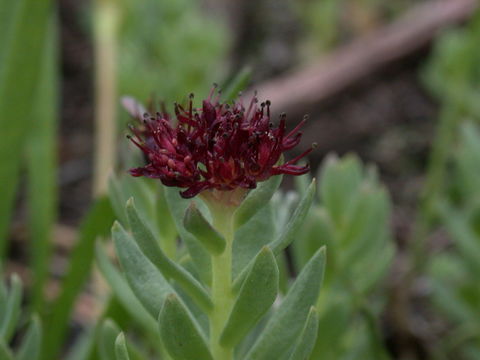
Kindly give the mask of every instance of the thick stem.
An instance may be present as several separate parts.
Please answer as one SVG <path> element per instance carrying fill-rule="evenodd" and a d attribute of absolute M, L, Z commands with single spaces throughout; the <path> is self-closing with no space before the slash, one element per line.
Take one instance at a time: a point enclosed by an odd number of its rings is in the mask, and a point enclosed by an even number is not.
<path fill-rule="evenodd" d="M 210 314 L 210 339 L 211 351 L 215 360 L 229 360 L 233 359 L 233 348 L 225 347 L 221 346 L 219 342 L 221 333 L 225 325 L 233 305 L 234 298 L 232 292 L 232 248 L 234 236 L 233 217 L 233 212 L 228 209 L 218 209 L 218 211 L 212 211 L 213 219 L 213 225 L 219 233 L 223 235 L 226 241 L 226 247 L 224 252 L 220 255 L 216 256 L 212 256 L 212 297 L 214 304 L 214 308 Z"/>

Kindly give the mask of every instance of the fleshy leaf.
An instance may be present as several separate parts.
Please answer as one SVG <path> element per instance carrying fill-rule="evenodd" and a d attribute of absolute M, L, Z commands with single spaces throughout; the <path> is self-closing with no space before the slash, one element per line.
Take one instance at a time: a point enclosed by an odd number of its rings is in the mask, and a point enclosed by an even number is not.
<path fill-rule="evenodd" d="M 200 329 L 198 325 L 186 308 L 175 294 L 170 294 L 166 299 L 159 316 L 159 325 L 161 337 L 166 349 L 173 360 L 190 360 L 194 359 L 213 360 L 212 356 Z"/>
<path fill-rule="evenodd" d="M 11 352 L 5 343 L 4 341 L 0 336 L 0 359 L 3 360 L 14 360 L 13 356 Z"/>
<path fill-rule="evenodd" d="M 166 295 L 173 292 L 172 288 L 155 266 L 146 258 L 130 236 L 117 221 L 112 228 L 112 235 L 118 257 L 127 278 L 128 282 L 134 293 L 147 310 L 155 317 L 157 317 Z"/>
<path fill-rule="evenodd" d="M 334 155 L 329 155 L 324 162 L 320 171 L 319 182 L 320 194 L 324 205 L 337 226 L 341 226 L 345 220 L 345 217 L 352 202 L 353 195 L 355 194 L 362 181 L 362 169 L 359 161 L 356 156 L 349 155 L 340 160 Z"/>
<path fill-rule="evenodd" d="M 268 247 L 264 247 L 257 256 L 249 273 L 241 288 L 226 325 L 221 335 L 220 343 L 225 346 L 235 346 L 261 318 L 268 310 L 275 300 L 278 293 L 279 273 L 278 267 L 273 253 Z"/>
<path fill-rule="evenodd" d="M 183 217 L 190 202 L 191 201 L 181 198 L 178 192 L 179 189 L 171 187 L 165 187 L 165 197 L 179 234 L 181 238 L 185 243 L 186 246 L 195 266 L 197 272 L 205 284 L 210 284 L 211 280 L 211 266 L 210 255 L 208 252 L 196 238 L 186 230 L 183 224 Z"/>
<path fill-rule="evenodd" d="M 238 229 L 235 233 L 235 237 L 233 245 L 233 252 L 232 275 L 235 280 L 240 273 L 245 272 L 245 277 L 249 270 L 248 266 L 251 266 L 256 256 L 262 248 L 270 243 L 275 238 L 276 232 L 273 214 L 273 205 L 270 203 L 261 209 L 245 224 Z"/>
<path fill-rule="evenodd" d="M 226 244 L 225 240 L 210 224 L 196 207 L 195 202 L 191 202 L 185 213 L 184 220 L 184 225 L 187 231 L 194 235 L 205 247 L 210 253 L 218 255 L 224 251 Z"/>
<path fill-rule="evenodd" d="M 247 360 L 263 360 L 278 359 L 292 347 L 300 334 L 307 318 L 310 307 L 314 305 L 318 297 L 323 277 L 325 262 L 325 248 L 321 247 L 314 255 L 304 268 L 292 286 L 281 304 L 274 314 L 267 323 L 264 330 L 254 345 L 245 358 Z"/>
<path fill-rule="evenodd" d="M 315 179 L 313 179 L 288 223 L 279 237 L 270 245 L 275 255 L 277 255 L 289 245 L 291 244 L 303 224 L 306 217 L 310 208 L 314 197 L 316 186 Z"/>
<path fill-rule="evenodd" d="M 314 307 L 311 307 L 304 327 L 300 335 L 292 353 L 289 360 L 303 360 L 308 359 L 313 349 L 317 337 L 318 325 L 319 320 L 318 315 Z"/>
<path fill-rule="evenodd" d="M 8 291 L 8 295 L 5 310 L 4 308 L 5 314 L 0 325 L 0 337 L 6 342 L 10 341 L 10 340 L 13 335 L 20 314 L 22 293 L 22 283 L 18 275 L 14 274 L 11 277 L 10 286 L 10 290 Z"/>
<path fill-rule="evenodd" d="M 100 328 L 100 332 L 98 338 L 98 352 L 101 360 L 116 360 L 115 351 L 115 343 L 116 339 L 120 332 L 119 328 L 112 320 L 108 319 L 103 322 Z"/>
<path fill-rule="evenodd" d="M 24 336 L 16 357 L 17 360 L 38 360 L 40 357 L 40 349 L 42 342 L 42 329 L 40 321 L 38 316 L 33 316 L 32 320 Z"/>
<path fill-rule="evenodd" d="M 315 179 L 313 179 L 299 204 L 295 210 L 291 218 L 278 238 L 270 243 L 269 246 L 277 257 L 294 239 L 305 220 L 313 200 L 315 192 Z M 238 292 L 239 289 L 253 265 L 253 259 L 245 266 L 235 278 L 233 288 L 234 293 Z M 236 275 L 235 271 L 233 275 Z"/>
<path fill-rule="evenodd" d="M 142 220 L 134 206 L 133 199 L 129 199 L 127 203 L 126 210 L 128 220 L 133 236 L 143 253 L 162 273 L 165 277 L 170 277 L 179 283 L 183 288 L 204 310 L 208 311 L 213 305 L 208 293 L 200 283 L 187 271 L 171 260 L 164 254 L 154 236 L 146 224 Z"/>
<path fill-rule="evenodd" d="M 237 228 L 244 224 L 253 216 L 263 207 L 268 204 L 269 201 L 273 195 L 280 185 L 283 176 L 273 176 L 266 181 L 259 183 L 256 189 L 250 191 L 246 197 L 242 202 L 235 212 L 235 227 Z"/>
<path fill-rule="evenodd" d="M 112 289 L 120 304 L 129 312 L 133 319 L 137 320 L 139 324 L 143 325 L 147 330 L 148 328 L 153 334 L 157 328 L 155 318 L 144 308 L 142 304 L 135 295 L 125 279 L 111 262 L 108 257 L 100 242 L 97 242 L 96 247 L 96 258 L 98 267 Z"/>
<path fill-rule="evenodd" d="M 123 333 L 120 333 L 117 337 L 115 341 L 115 348 L 116 360 L 130 360 L 130 358 L 128 354 L 127 345 L 126 347 L 125 337 Z"/>

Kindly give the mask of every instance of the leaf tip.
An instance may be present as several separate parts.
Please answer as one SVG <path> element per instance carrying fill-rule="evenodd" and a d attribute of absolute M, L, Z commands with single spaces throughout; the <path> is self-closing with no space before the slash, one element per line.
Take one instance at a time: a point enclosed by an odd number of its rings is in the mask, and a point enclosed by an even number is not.
<path fill-rule="evenodd" d="M 126 204 L 126 208 L 129 209 L 134 208 L 135 206 L 134 199 L 135 198 L 131 197 L 127 200 Z"/>

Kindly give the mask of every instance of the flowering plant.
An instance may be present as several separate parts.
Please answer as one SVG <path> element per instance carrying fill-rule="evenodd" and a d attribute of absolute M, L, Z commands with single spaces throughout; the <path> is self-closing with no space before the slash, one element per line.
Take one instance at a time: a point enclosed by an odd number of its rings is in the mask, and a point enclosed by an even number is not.
<path fill-rule="evenodd" d="M 309 356 L 317 336 L 317 313 L 315 307 L 322 281 L 325 258 L 325 248 L 319 249 L 305 266 L 294 283 L 277 306 L 272 307 L 279 294 L 280 275 L 278 257 L 294 238 L 304 220 L 313 199 L 316 181 L 311 183 L 286 226 L 277 233 L 265 238 L 264 232 L 273 220 L 270 200 L 281 181 L 281 174 L 301 175 L 309 171 L 308 165 L 296 165 L 311 149 L 284 163 L 281 154 L 299 144 L 301 135 L 298 131 L 303 122 L 286 134 L 286 115 L 281 115 L 279 126 L 275 128 L 271 121 L 269 102 L 258 104 L 255 96 L 245 108 L 240 100 L 230 105 L 219 102 L 218 96 L 213 100 L 213 91 L 199 109 L 194 109 L 192 97 L 186 108 L 175 105 L 176 125 L 165 111 L 154 114 L 144 113 L 140 125 L 131 128 L 134 136 L 129 139 L 145 153 L 146 165 L 129 170 L 132 175 L 158 179 L 165 185 L 153 205 L 169 209 L 171 219 L 150 220 L 147 208 L 153 204 L 136 206 L 133 199 L 128 199 L 125 211 L 118 205 L 119 220 L 112 229 L 116 252 L 123 270 L 126 282 L 109 261 L 101 244 L 97 249 L 97 258 L 100 268 L 116 292 L 126 301 L 138 303 L 135 312 L 141 311 L 141 320 L 161 341 L 160 353 L 175 360 L 185 359 L 226 360 L 235 358 L 248 359 L 303 359 Z M 123 336 L 117 339 L 117 359 L 128 358 Z M 113 181 L 112 188 L 117 205 L 122 202 L 121 185 Z M 137 117 L 144 110 L 130 100 L 127 108 Z M 112 324 L 105 324 L 105 333 L 111 332 Z M 145 197 L 136 197 L 136 201 L 145 202 Z M 177 233 L 181 240 L 180 247 L 176 241 Z M 158 320 L 158 331 L 152 322 Z"/>

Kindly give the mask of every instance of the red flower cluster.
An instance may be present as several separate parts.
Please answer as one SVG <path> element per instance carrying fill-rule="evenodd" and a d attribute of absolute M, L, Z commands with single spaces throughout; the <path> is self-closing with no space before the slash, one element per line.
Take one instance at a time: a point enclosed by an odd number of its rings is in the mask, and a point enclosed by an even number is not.
<path fill-rule="evenodd" d="M 277 164 L 283 152 L 293 148 L 299 143 L 302 134 L 298 131 L 305 119 L 286 135 L 286 115 L 281 115 L 278 128 L 274 128 L 270 120 L 270 101 L 258 105 L 258 99 L 254 96 L 246 110 L 241 101 L 235 102 L 231 105 L 219 102 L 219 96 L 212 100 L 213 89 L 208 99 L 203 101 L 202 108 L 194 110 L 191 96 L 187 109 L 175 104 L 176 125 L 172 124 L 170 116 L 165 112 L 153 114 L 144 113 L 142 126 L 136 128 L 131 127 L 134 137 L 130 137 L 131 141 L 143 151 L 147 159 L 147 166 L 131 169 L 130 174 L 134 176 L 145 176 L 158 179 L 166 186 L 174 186 L 187 189 L 179 194 L 185 198 L 190 198 L 207 189 L 233 190 L 239 187 L 247 189 L 255 188 L 257 182 L 266 180 L 273 175 L 283 174 L 300 175 L 309 171 L 309 166 L 300 166 L 294 164 L 309 153 L 311 148 L 295 158 L 280 165 Z M 131 112 L 139 118 L 139 111 L 130 108 Z"/>

